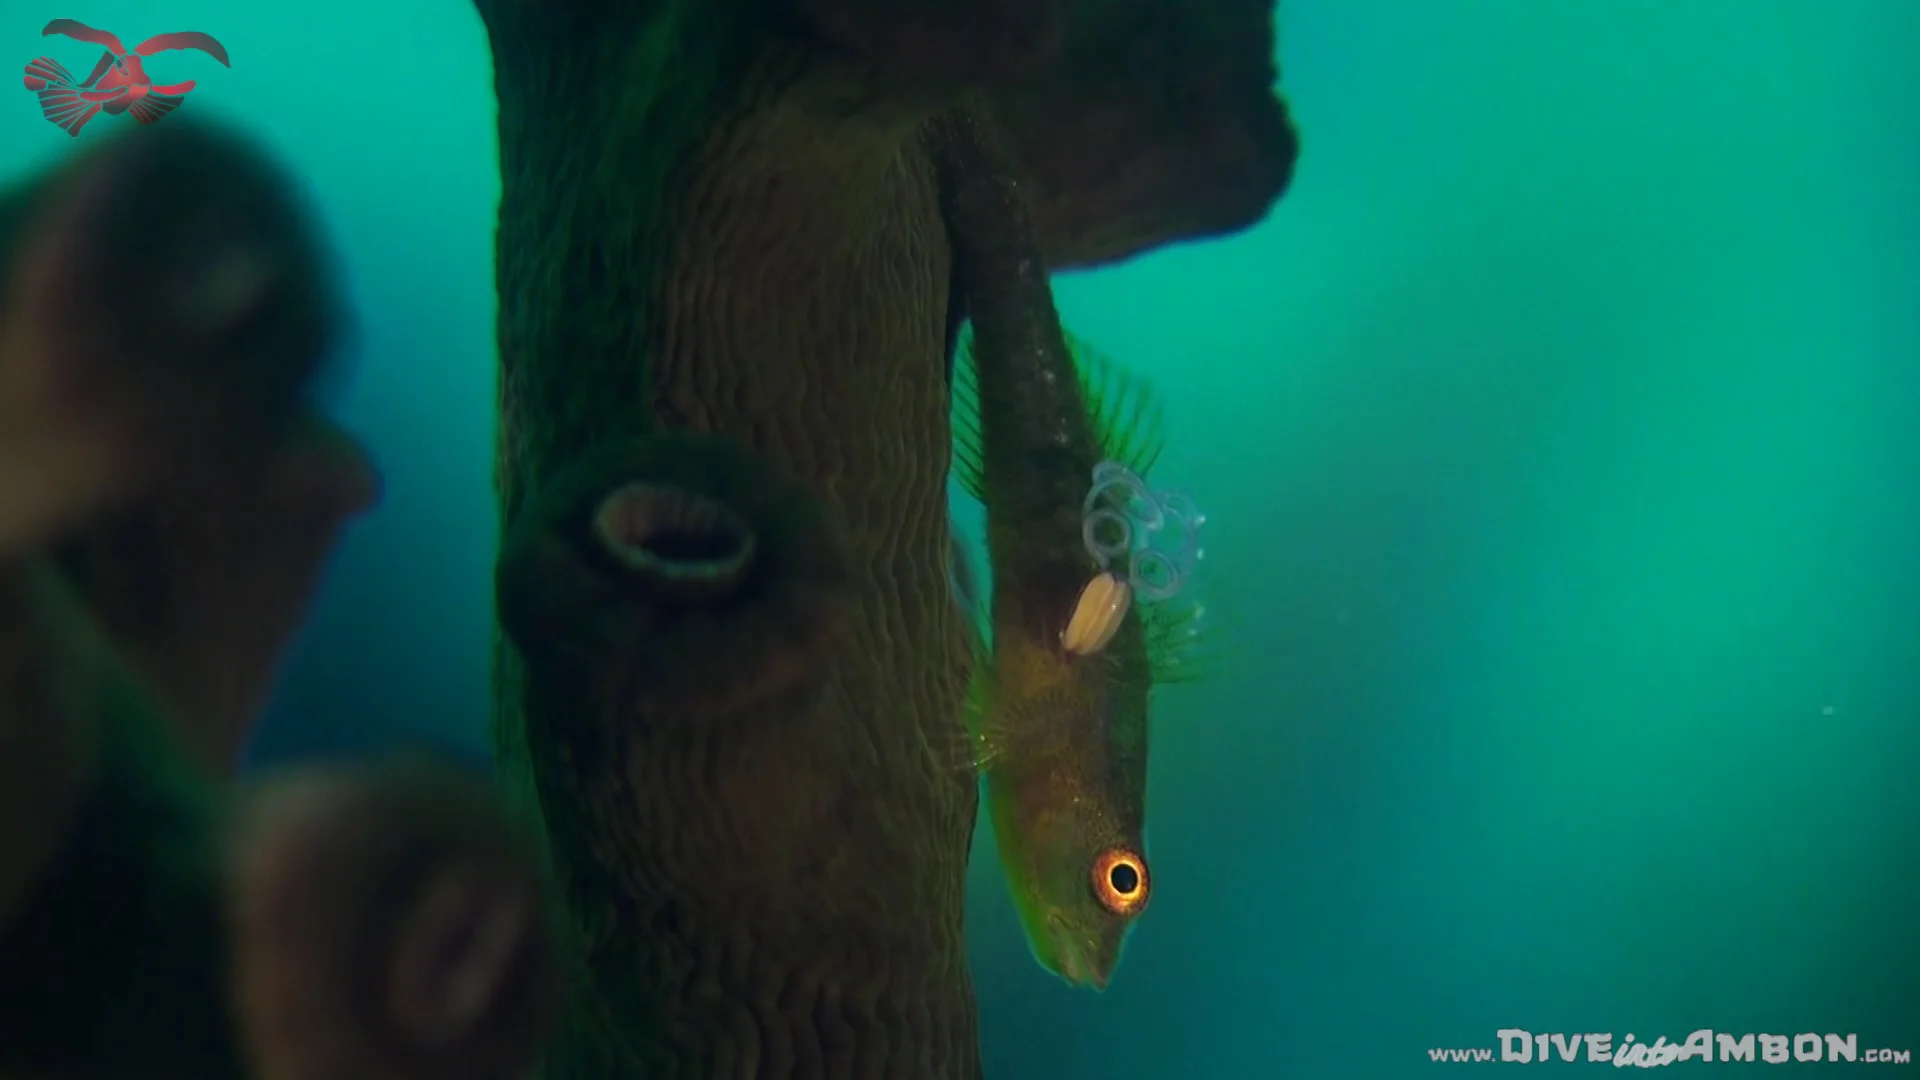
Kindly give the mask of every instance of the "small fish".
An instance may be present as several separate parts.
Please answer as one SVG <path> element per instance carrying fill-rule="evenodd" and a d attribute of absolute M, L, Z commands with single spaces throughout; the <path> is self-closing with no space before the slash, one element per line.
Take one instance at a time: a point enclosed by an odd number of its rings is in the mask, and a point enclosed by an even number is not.
<path fill-rule="evenodd" d="M 1040 965 L 1074 985 L 1105 989 L 1152 888 L 1144 843 L 1149 691 L 1156 682 L 1187 675 L 1193 624 L 1169 604 L 1132 604 L 1136 591 L 1164 601 L 1183 582 L 1139 572 L 1146 559 L 1126 532 L 1133 503 L 1150 500 L 1143 478 L 1161 449 L 1156 405 L 1144 385 L 1083 348 L 1077 358 L 1059 319 L 1020 179 L 984 102 L 974 101 L 939 117 L 928 129 L 954 261 L 953 310 L 949 310 L 955 477 L 986 509 L 992 599 L 974 615 L 975 677 L 965 712 L 1003 868 L 1029 944 Z"/>
<path fill-rule="evenodd" d="M 211 36 L 197 32 L 166 33 L 154 36 L 129 51 L 114 34 L 90 28 L 74 20 L 61 19 L 50 22 L 43 30 L 43 37 L 58 34 L 108 49 L 85 80 L 76 81 L 63 65 L 49 57 L 38 57 L 25 67 L 25 88 L 38 94 L 44 117 L 76 138 L 89 121 L 103 111 L 112 115 L 127 114 L 143 125 L 153 123 L 177 109 L 196 84 L 192 80 L 175 84 L 154 85 L 144 70 L 144 58 L 166 50 L 191 49 L 205 52 L 227 67 L 231 65 L 225 48 Z"/>
<path fill-rule="evenodd" d="M 1104 990 L 1118 964 L 1127 936 L 1150 898 L 1152 884 L 1144 839 L 1150 691 L 1155 685 L 1197 678 L 1198 602 L 1132 604 L 1136 588 L 1089 544 L 1089 491 L 1102 464 L 1144 477 L 1160 449 L 1156 407 L 1147 388 L 1083 345 L 1072 343 L 1073 364 L 1051 382 L 1075 388 L 1058 407 L 1082 412 L 1078 422 L 1063 425 L 1042 410 L 997 409 L 985 389 L 993 363 L 975 355 L 971 339 L 963 338 L 956 380 L 956 472 L 963 486 L 987 507 L 994 582 L 990 618 L 975 623 L 978 658 L 968 713 L 999 853 L 1024 931 L 1038 963 L 1071 984 Z M 1062 428 L 1081 432 L 1061 445 Z"/>

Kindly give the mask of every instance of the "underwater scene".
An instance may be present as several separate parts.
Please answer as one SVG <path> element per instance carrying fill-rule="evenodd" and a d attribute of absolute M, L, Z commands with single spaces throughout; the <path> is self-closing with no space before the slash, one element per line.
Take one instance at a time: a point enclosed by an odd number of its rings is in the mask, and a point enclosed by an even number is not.
<path fill-rule="evenodd" d="M 1689 1075 L 1912 1075 L 1920 1028 L 1920 5 L 1892 0 L 1284 0 L 335 0 L 6 0 L 0 32 L 18 80 L 0 96 L 0 1010 L 0 1077 L 542 1077 L 1408 1080 L 1522 1064 L 1544 1076 L 1673 1065 Z"/>

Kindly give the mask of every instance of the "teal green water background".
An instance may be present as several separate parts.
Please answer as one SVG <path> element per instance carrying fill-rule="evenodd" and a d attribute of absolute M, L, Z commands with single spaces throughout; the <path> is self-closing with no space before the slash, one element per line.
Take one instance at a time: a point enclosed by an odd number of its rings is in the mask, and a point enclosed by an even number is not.
<path fill-rule="evenodd" d="M 1057 283 L 1071 327 L 1160 387 L 1173 441 L 1158 476 L 1193 492 L 1210 512 L 1207 583 L 1240 662 L 1206 684 L 1166 691 L 1156 716 L 1151 805 L 1156 894 L 1110 991 L 1098 996 L 1059 985 L 1028 959 L 984 834 L 970 889 L 970 931 L 990 1078 L 1393 1080 L 1489 1066 L 1431 1064 L 1427 1048 L 1492 1046 L 1497 1027 L 1682 1037 L 1691 1030 L 1858 1033 L 1863 1047 L 1920 1048 L 1920 146 L 1920 4 L 1889 0 L 1314 0 L 1285 6 L 1280 56 L 1306 144 L 1293 193 L 1257 229 Z M 232 70 L 185 52 L 152 60 L 155 78 L 201 80 L 185 110 L 239 119 L 295 163 L 341 243 L 363 323 L 342 414 L 373 443 L 389 481 L 385 506 L 352 536 L 252 755 L 256 763 L 361 752 L 424 739 L 477 755 L 483 743 L 494 513 L 491 499 L 493 107 L 482 27 L 457 0 L 346 0 L 305 9 L 221 0 L 6 0 L 0 36 L 12 64 L 48 52 L 84 73 L 94 49 L 37 35 L 48 18 L 77 18 L 135 40 L 163 30 L 202 29 L 228 44 Z M 104 117 L 76 141 L 46 123 L 17 81 L 0 92 L 0 176 L 11 179 L 127 122 Z M 1686 1072 L 1766 1072 L 1767 1065 L 1686 1065 Z"/>

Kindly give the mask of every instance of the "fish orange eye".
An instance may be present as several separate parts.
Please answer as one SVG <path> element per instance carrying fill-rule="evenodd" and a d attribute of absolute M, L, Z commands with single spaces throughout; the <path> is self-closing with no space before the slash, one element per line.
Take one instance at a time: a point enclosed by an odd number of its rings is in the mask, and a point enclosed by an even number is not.
<path fill-rule="evenodd" d="M 1095 898 L 1106 910 L 1115 915 L 1128 916 L 1137 914 L 1146 904 L 1150 888 L 1148 869 L 1143 858 L 1136 853 L 1122 848 L 1114 848 L 1097 855 L 1091 869 L 1091 884 Z"/>

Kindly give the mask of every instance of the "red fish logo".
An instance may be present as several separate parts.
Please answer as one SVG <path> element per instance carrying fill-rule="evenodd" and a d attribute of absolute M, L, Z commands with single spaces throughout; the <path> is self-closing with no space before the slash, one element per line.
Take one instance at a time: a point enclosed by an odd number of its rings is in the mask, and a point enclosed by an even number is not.
<path fill-rule="evenodd" d="M 57 34 L 108 49 L 85 80 L 77 83 L 61 64 L 49 57 L 38 57 L 25 68 L 25 87 L 37 94 L 46 119 L 76 137 L 92 118 L 103 111 L 111 115 L 128 114 L 143 125 L 153 123 L 177 109 L 196 84 L 192 81 L 154 86 L 144 69 L 144 58 L 164 51 L 190 49 L 205 52 L 225 66 L 231 66 L 226 49 L 210 35 L 193 31 L 158 34 L 129 51 L 114 34 L 91 28 L 72 19 L 56 19 L 44 27 L 43 37 Z"/>

